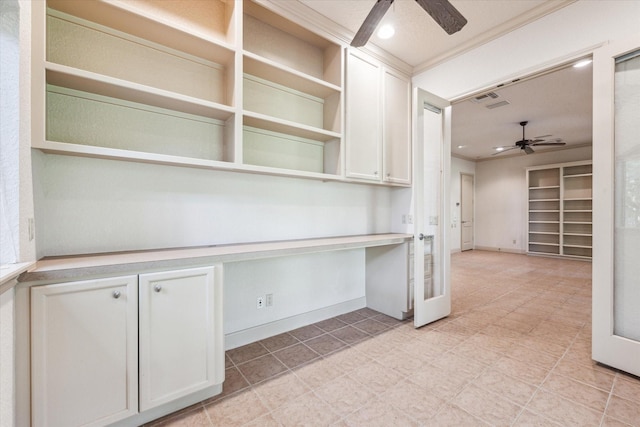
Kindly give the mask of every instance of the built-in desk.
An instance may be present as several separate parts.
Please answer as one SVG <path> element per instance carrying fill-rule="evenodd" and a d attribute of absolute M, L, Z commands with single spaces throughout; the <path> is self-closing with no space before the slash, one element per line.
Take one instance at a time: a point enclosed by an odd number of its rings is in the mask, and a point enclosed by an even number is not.
<path fill-rule="evenodd" d="M 221 245 L 213 246 L 44 258 L 18 277 L 16 292 L 17 357 L 16 368 L 16 398 L 20 425 L 42 425 L 53 419 L 59 425 L 74 425 L 76 418 L 88 423 L 136 426 L 221 393 L 224 379 L 224 350 L 355 309 L 367 306 L 399 318 L 406 312 L 411 234 L 375 234 L 366 235 Z M 332 258 L 337 250 L 359 263 L 342 264 L 346 270 L 365 269 L 355 279 L 365 281 L 367 295 L 346 301 L 339 308 L 322 306 L 295 316 L 268 321 L 235 333 L 225 333 L 223 311 L 237 312 L 239 308 L 232 296 L 223 292 L 223 280 L 228 283 L 233 269 L 245 271 L 244 263 L 268 258 L 288 266 L 273 273 L 278 282 L 292 275 L 288 264 L 295 266 L 303 258 Z M 305 298 L 316 290 L 308 286 L 301 291 Z M 250 279 L 235 284 L 252 286 Z M 263 281 L 266 275 L 256 274 L 256 280 Z"/>
<path fill-rule="evenodd" d="M 408 242 L 414 237 L 410 234 L 389 233 L 391 234 L 378 234 L 278 241 L 260 242 L 158 250 L 124 252 L 45 258 L 38 261 L 33 267 L 18 278 L 18 282 L 47 282 L 65 280 L 78 280 L 89 277 L 109 276 L 149 271 L 191 267 L 200 265 L 296 255 L 307 253 L 396 245 Z"/>

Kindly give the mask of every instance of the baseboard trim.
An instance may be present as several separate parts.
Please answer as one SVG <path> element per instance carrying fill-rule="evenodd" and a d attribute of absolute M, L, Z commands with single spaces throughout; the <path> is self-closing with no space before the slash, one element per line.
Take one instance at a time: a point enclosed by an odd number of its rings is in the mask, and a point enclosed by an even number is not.
<path fill-rule="evenodd" d="M 476 250 L 480 250 L 498 252 L 502 252 L 518 254 L 526 254 L 526 251 L 521 249 L 512 249 L 495 247 L 479 246 L 475 246 L 474 249 Z"/>
<path fill-rule="evenodd" d="M 229 350 L 264 339 L 314 323 L 343 314 L 366 307 L 366 298 L 365 296 L 330 306 L 297 315 L 228 334 L 225 335 L 225 350 Z"/>

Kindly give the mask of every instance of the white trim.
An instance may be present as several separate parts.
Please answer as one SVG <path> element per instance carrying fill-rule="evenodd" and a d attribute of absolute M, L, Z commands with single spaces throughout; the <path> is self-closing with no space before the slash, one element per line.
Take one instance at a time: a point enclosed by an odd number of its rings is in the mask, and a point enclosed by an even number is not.
<path fill-rule="evenodd" d="M 366 297 L 362 297 L 319 309 L 307 312 L 294 316 L 231 333 L 225 335 L 225 350 L 229 350 L 264 339 L 286 332 L 343 314 L 366 307 Z"/>

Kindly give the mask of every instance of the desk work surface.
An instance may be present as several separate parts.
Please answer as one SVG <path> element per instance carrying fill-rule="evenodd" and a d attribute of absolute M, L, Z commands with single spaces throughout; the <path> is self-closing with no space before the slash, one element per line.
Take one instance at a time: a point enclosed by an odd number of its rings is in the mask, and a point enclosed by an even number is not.
<path fill-rule="evenodd" d="M 400 244 L 410 241 L 414 236 L 410 234 L 390 233 L 386 234 L 357 235 L 293 240 L 258 242 L 143 251 L 135 251 L 56 257 L 46 257 L 38 261 L 33 268 L 21 275 L 18 280 L 22 282 L 47 281 L 120 274 L 131 274 L 142 271 L 187 267 L 209 263 L 231 262 L 308 253 L 362 248 Z"/>

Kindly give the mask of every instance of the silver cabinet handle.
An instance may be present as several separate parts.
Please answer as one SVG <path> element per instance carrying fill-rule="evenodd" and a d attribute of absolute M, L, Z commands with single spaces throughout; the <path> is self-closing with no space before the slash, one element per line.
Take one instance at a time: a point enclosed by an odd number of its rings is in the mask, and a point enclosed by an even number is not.
<path fill-rule="evenodd" d="M 157 283 L 154 287 L 154 291 L 158 293 L 162 290 L 162 286 L 158 284 Z"/>
<path fill-rule="evenodd" d="M 117 299 L 120 298 L 121 294 L 121 292 L 117 290 L 114 290 L 112 294 L 113 298 Z"/>

